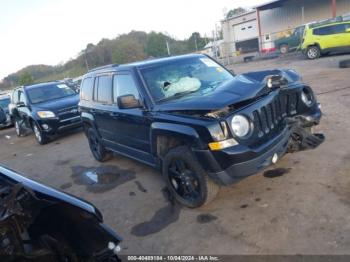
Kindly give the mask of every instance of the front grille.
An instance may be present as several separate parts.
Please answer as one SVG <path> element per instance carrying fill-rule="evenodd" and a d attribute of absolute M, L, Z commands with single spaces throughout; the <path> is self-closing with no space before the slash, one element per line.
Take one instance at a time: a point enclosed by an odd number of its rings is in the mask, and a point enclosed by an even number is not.
<path fill-rule="evenodd" d="M 284 118 L 288 116 L 292 116 L 297 113 L 298 99 L 298 93 L 291 93 L 289 94 L 280 94 L 273 100 L 269 103 L 263 106 L 259 109 L 253 111 L 253 120 L 256 131 L 259 138 L 263 136 L 272 132 L 282 125 L 280 124 Z"/>
<path fill-rule="evenodd" d="M 71 106 L 73 107 L 69 107 L 67 108 L 61 109 L 58 111 L 58 115 L 60 120 L 68 119 L 79 115 L 78 108 L 77 106 Z"/>

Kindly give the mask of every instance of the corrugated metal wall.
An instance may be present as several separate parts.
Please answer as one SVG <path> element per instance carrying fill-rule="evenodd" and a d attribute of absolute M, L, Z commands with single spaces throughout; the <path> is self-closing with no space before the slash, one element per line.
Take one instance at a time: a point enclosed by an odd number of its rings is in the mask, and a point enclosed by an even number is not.
<path fill-rule="evenodd" d="M 327 19 L 332 17 L 332 9 L 331 0 L 291 0 L 284 3 L 282 7 L 268 10 L 260 11 L 260 16 L 262 35 L 274 33 L 286 30 L 286 29 L 293 28 L 305 23 Z M 346 13 L 350 13 L 350 0 L 337 0 L 337 15 L 341 15 Z M 304 16 L 302 15 L 304 12 Z"/>

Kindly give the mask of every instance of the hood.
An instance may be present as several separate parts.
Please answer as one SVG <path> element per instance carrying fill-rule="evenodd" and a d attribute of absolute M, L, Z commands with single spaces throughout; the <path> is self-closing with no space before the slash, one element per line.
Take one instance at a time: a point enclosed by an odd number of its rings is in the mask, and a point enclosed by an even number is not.
<path fill-rule="evenodd" d="M 36 109 L 40 110 L 44 110 L 56 112 L 60 110 L 61 109 L 67 108 L 75 106 L 78 106 L 79 100 L 80 99 L 78 94 L 76 95 L 74 95 L 58 99 L 52 100 L 45 102 L 33 105 Z"/>
<path fill-rule="evenodd" d="M 91 204 L 85 201 L 78 198 L 62 192 L 22 176 L 15 172 L 11 170 L 0 165 L 0 177 L 8 179 L 14 183 L 22 183 L 25 187 L 29 188 L 35 192 L 40 199 L 45 199 L 49 201 L 61 202 L 65 202 L 71 205 L 75 206 L 88 212 L 94 215 L 102 222 L 102 216 L 100 212 Z"/>
<path fill-rule="evenodd" d="M 194 111 L 209 111 L 218 110 L 230 105 L 231 105 L 258 97 L 270 92 L 270 89 L 266 85 L 266 77 L 272 75 L 279 75 L 285 78 L 289 84 L 300 81 L 300 76 L 293 70 L 265 70 L 267 71 L 251 72 L 235 76 L 233 79 L 223 84 L 207 94 L 195 93 L 173 100 L 157 104 L 154 108 L 155 111 L 181 111 L 185 110 Z"/>

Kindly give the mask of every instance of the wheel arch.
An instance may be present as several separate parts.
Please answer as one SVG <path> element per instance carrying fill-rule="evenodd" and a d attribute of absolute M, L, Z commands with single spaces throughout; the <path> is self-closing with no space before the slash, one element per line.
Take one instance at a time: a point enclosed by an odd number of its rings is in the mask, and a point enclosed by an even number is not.
<path fill-rule="evenodd" d="M 183 125 L 170 123 L 162 123 L 156 122 L 151 125 L 150 139 L 151 143 L 151 151 L 152 155 L 156 156 L 161 157 L 170 149 L 176 146 L 181 145 L 187 145 L 191 147 L 198 148 L 203 148 L 203 144 L 200 139 L 199 135 L 195 129 L 191 127 Z"/>
<path fill-rule="evenodd" d="M 101 136 L 98 130 L 96 125 L 94 116 L 91 114 L 86 112 L 82 112 L 81 115 L 82 124 L 83 124 L 84 133 L 87 135 L 87 132 L 88 128 L 93 128 L 97 133 L 100 138 Z"/>

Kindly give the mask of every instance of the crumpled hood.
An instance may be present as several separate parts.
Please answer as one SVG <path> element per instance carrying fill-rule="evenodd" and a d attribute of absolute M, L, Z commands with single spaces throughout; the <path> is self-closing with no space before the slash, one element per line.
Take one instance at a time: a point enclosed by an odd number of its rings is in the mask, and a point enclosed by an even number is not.
<path fill-rule="evenodd" d="M 75 106 L 78 106 L 79 100 L 79 95 L 77 94 L 78 95 L 74 95 L 67 97 L 66 97 L 59 99 L 54 100 L 45 102 L 43 103 L 35 104 L 35 108 L 39 110 L 44 110 L 56 112 L 61 109 L 67 108 Z"/>
<path fill-rule="evenodd" d="M 266 85 L 265 78 L 270 75 L 281 75 L 287 80 L 289 84 L 300 81 L 300 76 L 293 70 L 265 70 L 267 71 L 251 72 L 235 76 L 231 81 L 229 81 L 218 87 L 213 91 L 206 94 L 194 93 L 175 100 L 168 101 L 154 106 L 154 111 L 181 111 L 185 110 L 194 111 L 207 111 L 218 110 L 230 105 L 258 97 L 269 92 L 269 89 Z"/>

